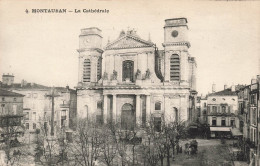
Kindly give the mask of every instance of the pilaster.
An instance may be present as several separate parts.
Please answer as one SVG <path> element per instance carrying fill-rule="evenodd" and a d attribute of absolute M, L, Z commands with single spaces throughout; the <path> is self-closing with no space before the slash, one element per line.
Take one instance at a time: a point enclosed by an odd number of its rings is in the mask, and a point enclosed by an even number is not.
<path fill-rule="evenodd" d="M 113 94 L 113 108 L 112 113 L 113 117 L 112 117 L 115 122 L 117 122 L 117 111 L 116 107 L 117 103 L 117 99 L 115 98 L 117 98 L 116 94 Z"/>
<path fill-rule="evenodd" d="M 104 95 L 104 103 L 103 107 L 104 113 L 103 111 L 104 119 L 104 123 L 107 123 L 108 119 L 108 116 L 109 112 L 108 114 L 107 103 L 107 95 Z"/>
<path fill-rule="evenodd" d="M 139 125 L 141 124 L 142 117 L 141 113 L 140 104 L 140 95 L 136 95 L 136 124 Z"/>
<path fill-rule="evenodd" d="M 151 107 L 150 109 L 151 104 L 151 100 L 150 95 L 146 95 L 146 122 L 149 123 L 150 123 Z"/>

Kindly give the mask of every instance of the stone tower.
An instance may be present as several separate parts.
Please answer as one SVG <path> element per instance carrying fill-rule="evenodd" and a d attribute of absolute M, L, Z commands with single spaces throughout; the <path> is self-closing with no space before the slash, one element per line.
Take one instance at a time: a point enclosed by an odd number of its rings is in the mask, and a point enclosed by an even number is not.
<path fill-rule="evenodd" d="M 164 72 L 165 78 L 165 82 L 175 83 L 177 84 L 184 85 L 188 85 L 189 77 L 189 65 L 188 56 L 189 58 L 188 50 L 190 46 L 190 44 L 188 41 L 188 32 L 187 19 L 185 18 L 176 18 L 172 19 L 166 19 L 165 21 L 164 32 L 164 43 L 163 43 L 165 54 L 165 60 L 164 58 L 165 66 Z"/>
<path fill-rule="evenodd" d="M 10 73 L 6 74 L 3 74 L 2 77 L 2 83 L 8 85 L 9 86 L 13 84 L 14 82 L 14 76 L 9 74 Z"/>
<path fill-rule="evenodd" d="M 90 85 L 90 84 L 98 82 L 98 81 L 101 77 L 102 63 L 102 52 L 103 54 L 102 45 L 102 39 L 101 30 L 95 27 L 93 27 L 89 28 L 81 29 L 81 33 L 79 36 L 79 49 L 77 50 L 79 53 L 79 69 L 78 82 L 83 84 Z"/>

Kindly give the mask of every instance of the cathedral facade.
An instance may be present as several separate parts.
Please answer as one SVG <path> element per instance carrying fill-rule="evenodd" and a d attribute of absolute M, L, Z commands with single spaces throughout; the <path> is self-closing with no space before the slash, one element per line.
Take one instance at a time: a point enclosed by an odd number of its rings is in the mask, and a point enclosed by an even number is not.
<path fill-rule="evenodd" d="M 79 49 L 77 50 L 79 54 L 78 79 L 77 91 L 78 117 L 91 119 L 99 123 L 107 123 L 112 121 L 120 124 L 124 129 L 131 129 L 137 124 L 145 124 L 151 120 L 159 127 L 162 121 L 182 121 L 191 122 L 195 117 L 196 79 L 196 63 L 195 58 L 190 56 L 189 52 L 190 44 L 188 40 L 188 27 L 186 18 L 165 19 L 164 34 L 164 43 L 162 43 L 164 50 L 158 50 L 156 46 L 153 42 L 141 39 L 134 30 L 122 31 L 116 40 L 108 43 L 103 49 L 102 44 L 102 31 L 98 28 L 94 27 L 82 29 L 79 38 Z"/>

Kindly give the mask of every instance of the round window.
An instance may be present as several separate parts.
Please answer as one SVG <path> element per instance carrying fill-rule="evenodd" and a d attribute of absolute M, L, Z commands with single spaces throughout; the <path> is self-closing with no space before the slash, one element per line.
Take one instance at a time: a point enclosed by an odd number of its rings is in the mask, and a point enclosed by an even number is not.
<path fill-rule="evenodd" d="M 174 30 L 173 32 L 172 30 L 172 35 L 173 37 L 177 37 L 178 35 L 178 31 Z"/>

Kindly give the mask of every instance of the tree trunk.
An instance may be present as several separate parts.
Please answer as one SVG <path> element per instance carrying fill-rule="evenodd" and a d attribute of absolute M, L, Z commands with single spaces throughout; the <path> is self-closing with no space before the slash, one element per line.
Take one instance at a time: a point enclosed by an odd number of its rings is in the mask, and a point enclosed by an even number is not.
<path fill-rule="evenodd" d="M 135 155 L 134 147 L 133 145 L 133 166 L 134 166 L 135 162 L 134 153 Z"/>
<path fill-rule="evenodd" d="M 170 150 L 171 149 L 167 148 L 167 166 L 170 166 Z"/>
<path fill-rule="evenodd" d="M 163 160 L 164 158 L 162 156 L 161 161 L 161 166 L 163 166 Z"/>
<path fill-rule="evenodd" d="M 172 145 L 173 151 L 173 156 L 175 153 L 175 145 L 174 144 Z M 178 152 L 177 151 L 177 153 L 178 153 Z"/>

